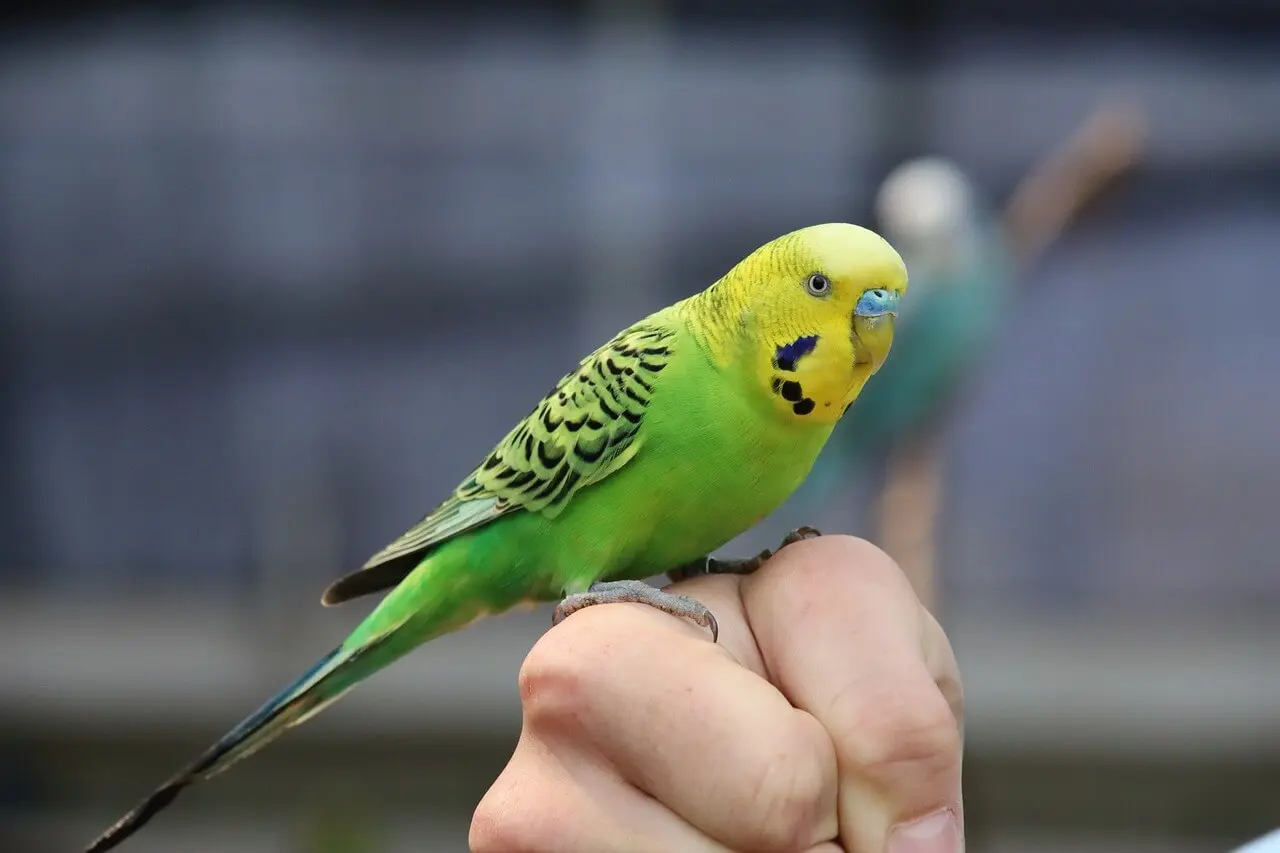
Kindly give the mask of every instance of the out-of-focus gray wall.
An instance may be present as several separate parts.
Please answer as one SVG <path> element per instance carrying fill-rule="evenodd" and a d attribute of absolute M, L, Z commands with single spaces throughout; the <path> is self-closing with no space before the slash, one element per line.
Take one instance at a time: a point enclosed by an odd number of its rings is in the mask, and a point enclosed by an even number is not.
<path fill-rule="evenodd" d="M 825 219 L 867 219 L 878 164 L 918 149 L 952 155 L 995 198 L 1117 84 L 1135 93 L 1150 113 L 1152 146 L 1141 174 L 1032 272 L 1033 291 L 1008 327 L 954 444 L 961 485 L 954 594 L 982 585 L 1107 595 L 1131 589 L 1245 597 L 1280 592 L 1280 574 L 1267 564 L 1269 498 L 1280 493 L 1280 463 L 1269 445 L 1280 416 L 1280 388 L 1268 375 L 1280 217 L 1280 66 L 1268 48 L 1179 47 L 1125 33 L 1065 44 L 1029 36 L 959 37 L 922 70 L 927 132 L 898 139 L 903 116 L 886 104 L 871 34 L 804 26 L 685 30 L 666 20 L 529 29 L 501 22 L 353 28 L 225 13 L 195 24 L 144 20 L 10 42 L 0 61 L 0 216 L 6 356 L 5 536 L 0 561 L 15 583 L 97 594 L 129 583 L 235 588 L 277 558 L 277 537 L 312 583 L 361 559 L 431 506 L 580 353 L 632 318 L 704 286 L 748 249 L 782 230 Z"/>

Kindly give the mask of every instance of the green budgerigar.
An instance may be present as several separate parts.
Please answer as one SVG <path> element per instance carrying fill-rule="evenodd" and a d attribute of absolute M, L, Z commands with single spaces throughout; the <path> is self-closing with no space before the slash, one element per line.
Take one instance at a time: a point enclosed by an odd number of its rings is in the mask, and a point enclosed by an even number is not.
<path fill-rule="evenodd" d="M 334 582 L 322 596 L 327 606 L 386 589 L 390 592 L 340 646 L 239 724 L 92 843 L 86 853 L 110 850 L 141 827 L 191 783 L 212 777 L 314 715 L 366 678 L 426 641 L 526 602 L 559 600 L 553 623 L 586 606 L 615 602 L 643 603 L 717 631 L 714 617 L 700 602 L 652 587 L 642 579 L 666 572 L 673 577 L 703 572 L 751 572 L 771 555 L 768 551 L 746 560 L 714 559 L 708 555 L 769 514 L 804 480 L 833 428 L 890 351 L 898 303 L 907 287 L 907 271 L 898 253 L 879 235 L 853 224 L 814 225 L 780 237 L 755 250 L 707 289 L 657 312 L 619 333 L 562 379 L 431 514 L 370 559 L 363 568 Z"/>

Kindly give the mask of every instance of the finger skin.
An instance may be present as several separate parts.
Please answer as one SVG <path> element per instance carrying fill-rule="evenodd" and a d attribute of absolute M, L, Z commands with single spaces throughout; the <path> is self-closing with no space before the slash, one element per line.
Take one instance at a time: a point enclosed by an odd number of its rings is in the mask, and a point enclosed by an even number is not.
<path fill-rule="evenodd" d="M 850 853 L 882 853 L 891 826 L 949 808 L 961 819 L 961 743 L 958 720 L 949 699 L 960 706 L 959 677 L 945 637 L 921 606 L 904 575 L 883 552 L 863 540 L 840 536 L 827 536 L 784 547 L 761 571 L 741 582 L 744 606 L 768 672 L 790 701 L 820 721 L 833 741 L 838 765 L 840 840 Z M 953 696 L 945 696 L 938 682 L 944 682 Z"/>
<path fill-rule="evenodd" d="M 629 784 L 666 805 L 679 818 L 733 850 L 803 850 L 837 835 L 835 757 L 827 734 L 813 716 L 795 709 L 775 687 L 739 663 L 725 646 L 708 642 L 705 633 L 684 621 L 637 604 L 592 606 L 575 614 L 541 639 L 527 660 L 521 679 L 527 729 L 559 756 L 575 752 L 612 769 Z M 705 598 L 725 628 L 726 642 L 746 635 L 734 584 L 720 584 Z"/>
<path fill-rule="evenodd" d="M 693 853 L 731 853 L 730 849 L 709 839 L 653 799 L 622 780 L 613 768 L 588 758 L 573 748 L 554 750 L 526 730 L 506 768 L 482 800 L 473 817 L 469 835 L 469 849 L 475 853 L 663 853 L 676 849 Z"/>

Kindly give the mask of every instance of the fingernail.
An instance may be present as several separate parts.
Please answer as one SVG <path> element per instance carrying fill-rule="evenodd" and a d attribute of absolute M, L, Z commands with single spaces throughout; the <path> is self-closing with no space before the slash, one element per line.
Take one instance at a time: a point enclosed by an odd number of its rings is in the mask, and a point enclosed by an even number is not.
<path fill-rule="evenodd" d="M 892 830 L 887 847 L 887 853 L 961 853 L 963 845 L 954 812 L 949 809 L 938 812 L 914 822 L 897 826 Z"/>

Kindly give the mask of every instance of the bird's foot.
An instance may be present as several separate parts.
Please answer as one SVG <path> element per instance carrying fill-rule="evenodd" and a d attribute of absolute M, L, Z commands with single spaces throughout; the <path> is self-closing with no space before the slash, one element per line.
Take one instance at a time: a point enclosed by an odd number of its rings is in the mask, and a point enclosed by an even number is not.
<path fill-rule="evenodd" d="M 744 575 L 754 573 L 778 551 L 790 544 L 820 536 L 820 531 L 810 526 L 800 526 L 786 535 L 777 549 L 765 549 L 753 557 L 742 559 L 719 559 L 709 557 L 691 562 L 668 572 L 668 577 L 674 582 L 701 575 L 722 574 L 733 574 Z"/>
<path fill-rule="evenodd" d="M 811 526 L 801 526 L 789 532 L 783 539 L 779 546 L 778 550 L 791 544 L 809 539 L 817 538 L 822 535 L 819 530 Z"/>
<path fill-rule="evenodd" d="M 711 631 L 713 642 L 718 641 L 718 624 L 713 614 L 704 604 L 690 597 L 665 592 L 642 581 L 625 580 L 593 583 L 586 592 L 569 595 L 559 602 L 553 613 L 552 623 L 553 627 L 573 613 L 590 606 L 611 603 L 635 603 L 644 604 L 674 616 L 687 619 Z"/>

